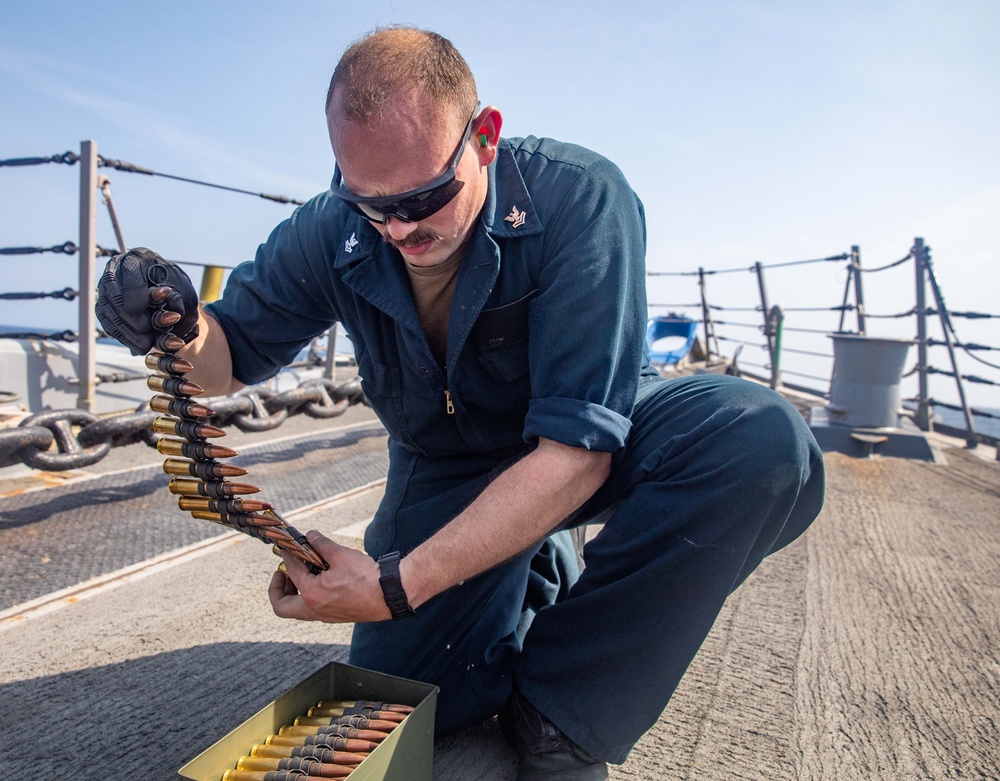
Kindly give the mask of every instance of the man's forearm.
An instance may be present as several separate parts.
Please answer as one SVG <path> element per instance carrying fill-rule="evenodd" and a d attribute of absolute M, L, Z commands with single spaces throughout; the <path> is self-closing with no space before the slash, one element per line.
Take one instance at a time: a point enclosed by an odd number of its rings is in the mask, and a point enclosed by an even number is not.
<path fill-rule="evenodd" d="M 199 336 L 177 353 L 192 363 L 194 369 L 185 377 L 205 389 L 205 395 L 226 395 L 234 393 L 245 386 L 234 378 L 232 372 L 232 361 L 228 343 L 224 331 L 218 322 L 201 308 L 199 314 Z"/>
<path fill-rule="evenodd" d="M 575 448 L 542 439 L 537 448 L 498 476 L 469 507 L 429 539 L 412 551 L 401 563 L 400 575 L 411 605 L 415 608 L 435 595 L 500 563 L 525 550 L 548 533 L 593 495 L 606 479 L 610 468 L 611 454 Z"/>

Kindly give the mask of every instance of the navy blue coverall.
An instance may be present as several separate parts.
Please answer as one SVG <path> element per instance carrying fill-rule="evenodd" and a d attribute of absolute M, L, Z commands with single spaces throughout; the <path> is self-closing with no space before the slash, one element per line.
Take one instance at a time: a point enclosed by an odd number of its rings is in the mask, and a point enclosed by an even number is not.
<path fill-rule="evenodd" d="M 449 320 L 445 368 L 434 359 L 418 319 L 401 258 L 368 223 L 327 192 L 312 199 L 275 230 L 254 259 L 233 271 L 222 299 L 208 308 L 226 330 L 236 378 L 249 385 L 271 377 L 314 337 L 339 320 L 352 338 L 365 393 L 389 434 L 390 466 L 385 496 L 366 535 L 365 548 L 374 558 L 397 548 L 405 555 L 468 506 L 498 472 L 534 448 L 538 437 L 613 454 L 609 480 L 563 527 L 600 520 L 605 528 L 585 547 L 582 575 L 566 533 L 555 534 L 513 559 L 430 600 L 409 619 L 355 625 L 350 657 L 355 664 L 441 686 L 437 723 L 441 734 L 485 720 L 500 711 L 515 683 L 527 699 L 584 749 L 607 761 L 620 762 L 661 713 L 729 594 L 768 554 L 795 539 L 819 513 L 823 498 L 823 459 L 802 417 L 779 394 L 738 378 L 708 375 L 665 381 L 649 366 L 645 342 L 645 227 L 642 206 L 617 167 L 602 157 L 578 146 L 530 137 L 502 140 L 490 169 L 487 200 L 461 262 Z"/>

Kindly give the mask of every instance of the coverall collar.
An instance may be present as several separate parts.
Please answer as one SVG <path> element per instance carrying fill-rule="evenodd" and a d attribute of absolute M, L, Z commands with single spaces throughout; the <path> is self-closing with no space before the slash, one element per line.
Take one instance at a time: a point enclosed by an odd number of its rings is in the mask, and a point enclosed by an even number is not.
<path fill-rule="evenodd" d="M 541 232 L 543 228 L 514 157 L 509 142 L 502 139 L 497 148 L 497 157 L 488 169 L 489 182 L 487 195 L 482 214 L 483 224 L 491 236 L 505 239 L 537 234 Z"/>
<path fill-rule="evenodd" d="M 540 233 L 543 228 L 508 142 L 501 139 L 496 160 L 488 167 L 488 190 L 481 215 L 467 246 L 455 292 L 455 302 L 461 301 L 461 307 L 453 307 L 449 331 L 448 363 L 452 362 L 453 353 L 460 350 L 479 312 L 486 303 L 499 274 L 500 254 L 494 238 L 509 240 Z M 343 278 L 352 289 L 403 326 L 420 335 L 422 331 L 399 253 L 384 243 L 376 229 L 360 217 L 354 217 L 348 224 L 349 242 L 354 243 L 350 254 L 339 252 L 334 266 L 355 265 Z"/>

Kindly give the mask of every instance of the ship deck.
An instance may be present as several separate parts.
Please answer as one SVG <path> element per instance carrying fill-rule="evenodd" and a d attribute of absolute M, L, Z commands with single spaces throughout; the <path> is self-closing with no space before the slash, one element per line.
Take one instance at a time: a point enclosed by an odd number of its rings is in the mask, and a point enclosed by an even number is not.
<path fill-rule="evenodd" d="M 612 779 L 812 779 L 995 778 L 1000 776 L 1000 671 L 996 657 L 1000 627 L 1000 468 L 991 449 L 965 450 L 959 441 L 934 436 L 938 462 L 828 455 L 828 500 L 821 516 L 805 536 L 769 559 L 730 599 L 666 711 L 624 764 L 611 769 Z M 264 593 L 276 560 L 260 543 L 182 515 L 172 504 L 156 451 L 140 445 L 119 449 L 86 472 L 52 475 L 0 469 L 0 634 L 4 663 L 0 672 L 0 764 L 5 776 L 82 781 L 112 778 L 174 779 L 180 766 L 318 667 L 346 657 L 351 627 L 284 621 L 273 616 Z M 385 435 L 368 410 L 353 407 L 344 417 L 321 423 L 294 417 L 273 434 L 229 437 L 263 491 L 300 529 L 314 528 L 353 546 L 379 500 L 385 469 Z M 437 742 L 434 778 L 441 781 L 514 779 L 514 759 L 492 722 Z"/>

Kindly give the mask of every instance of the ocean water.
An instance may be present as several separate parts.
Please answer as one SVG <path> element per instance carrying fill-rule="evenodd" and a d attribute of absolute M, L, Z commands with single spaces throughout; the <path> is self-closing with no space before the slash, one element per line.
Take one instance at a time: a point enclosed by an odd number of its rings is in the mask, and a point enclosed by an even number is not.
<path fill-rule="evenodd" d="M 958 411 L 936 407 L 934 411 L 935 420 L 945 425 L 965 429 L 965 421 L 963 413 Z M 1000 419 L 994 418 L 986 418 L 974 415 L 973 422 L 975 430 L 979 433 L 1000 438 Z M 978 409 L 996 416 L 1000 417 L 1000 408 L 980 407 L 971 404 L 973 409 Z"/>

